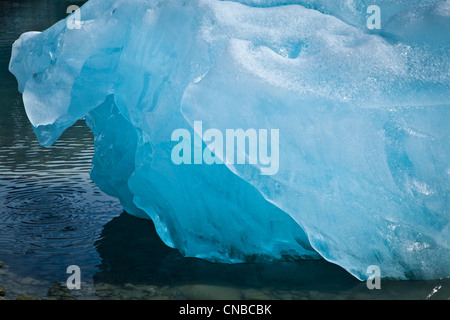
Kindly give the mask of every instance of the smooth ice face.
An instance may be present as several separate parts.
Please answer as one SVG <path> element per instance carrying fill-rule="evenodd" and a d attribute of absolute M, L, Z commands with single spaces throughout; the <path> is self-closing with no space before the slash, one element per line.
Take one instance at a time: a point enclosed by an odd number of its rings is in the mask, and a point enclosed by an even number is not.
<path fill-rule="evenodd" d="M 245 0 L 234 2 L 213 0 L 121 1 L 91 0 L 80 9 L 80 28 L 68 28 L 65 20 L 42 32 L 25 33 L 14 43 L 10 66 L 18 81 L 28 115 L 41 145 L 50 145 L 78 119 L 84 118 L 95 135 L 95 153 L 91 177 L 105 192 L 118 198 L 127 212 L 137 216 L 152 219 L 160 236 L 167 245 L 178 248 L 183 254 L 220 262 L 236 262 L 296 258 L 317 259 L 322 257 L 341 266 L 360 279 L 367 279 L 366 269 L 371 265 L 379 265 L 383 277 L 429 279 L 450 276 L 449 231 L 450 150 L 449 145 L 450 97 L 449 45 L 450 1 L 261 1 Z M 382 9 L 382 30 L 367 30 L 367 6 L 374 4 Z M 229 132 L 247 134 L 248 148 L 241 149 Z M 227 148 L 231 138 L 236 144 Z"/>

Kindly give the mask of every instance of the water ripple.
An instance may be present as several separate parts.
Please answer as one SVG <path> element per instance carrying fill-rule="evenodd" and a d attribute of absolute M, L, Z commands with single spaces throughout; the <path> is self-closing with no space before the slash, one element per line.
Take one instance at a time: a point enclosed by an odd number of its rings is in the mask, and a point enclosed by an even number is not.
<path fill-rule="evenodd" d="M 107 222 L 113 217 L 121 212 L 119 204 L 114 200 L 98 192 L 94 192 L 95 184 L 85 181 L 77 184 L 73 181 L 61 179 L 65 184 L 57 184 L 54 180 L 44 181 L 34 177 L 23 177 L 9 180 L 6 188 L 1 188 L 3 203 L 0 218 L 0 228 L 8 231 L 0 233 L 0 251 L 8 251 L 15 254 L 32 254 L 53 255 L 91 250 L 103 224 Z"/>

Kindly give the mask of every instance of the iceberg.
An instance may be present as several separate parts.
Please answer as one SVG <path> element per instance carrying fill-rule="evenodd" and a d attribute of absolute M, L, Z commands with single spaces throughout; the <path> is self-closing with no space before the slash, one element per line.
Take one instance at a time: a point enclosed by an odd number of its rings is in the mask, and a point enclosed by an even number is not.
<path fill-rule="evenodd" d="M 184 255 L 223 263 L 260 262 L 284 259 L 325 259 L 340 266 L 360 280 L 369 279 L 368 266 L 379 266 L 383 279 L 433 279 L 450 277 L 450 213 L 449 209 L 450 165 L 449 125 L 450 121 L 450 1 L 358 0 L 340 2 L 308 0 L 225 1 L 213 0 L 90 0 L 77 11 L 78 23 L 74 28 L 72 15 L 42 32 L 25 32 L 13 45 L 9 69 L 16 77 L 27 115 L 41 145 L 51 146 L 66 129 L 83 118 L 94 133 L 95 153 L 92 163 L 91 179 L 105 192 L 118 198 L 126 211 L 135 216 L 152 220 L 161 239 Z M 381 30 L 371 30 L 366 27 L 367 7 L 378 5 L 382 13 Z"/>

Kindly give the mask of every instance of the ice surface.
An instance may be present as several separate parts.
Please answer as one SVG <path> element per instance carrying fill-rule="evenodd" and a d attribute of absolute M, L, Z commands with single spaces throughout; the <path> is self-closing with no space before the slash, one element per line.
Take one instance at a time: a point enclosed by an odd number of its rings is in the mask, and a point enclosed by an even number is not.
<path fill-rule="evenodd" d="M 91 0 L 80 9 L 80 28 L 68 28 L 65 20 L 59 22 L 46 31 L 25 33 L 14 43 L 9 70 L 17 77 L 27 113 L 41 145 L 50 146 L 65 129 L 84 117 L 95 136 L 95 153 L 91 177 L 105 192 L 118 198 L 129 214 L 152 219 L 161 238 L 169 246 L 178 248 L 183 254 L 220 262 L 266 261 L 276 259 L 326 259 L 341 266 L 360 279 L 366 279 L 369 265 L 379 265 L 383 277 L 402 279 L 430 279 L 450 276 L 449 192 L 450 188 L 449 140 L 450 102 L 449 40 L 450 24 L 450 1 L 287 1 L 262 1 L 244 0 L 237 2 L 212 0 L 122 1 Z M 212 142 L 202 135 L 209 128 L 224 134 L 231 129 L 279 130 L 279 162 L 273 175 L 262 174 L 267 163 L 252 162 L 249 148 L 245 164 L 230 163 L 219 149 L 210 150 L 226 164 L 194 164 L 200 141 L 200 151 Z M 175 164 L 171 154 L 178 142 L 171 138 L 175 130 L 193 133 L 192 164 Z M 367 6 L 380 5 L 382 16 L 382 30 L 367 30 Z M 277 149 L 268 137 L 269 151 Z"/>

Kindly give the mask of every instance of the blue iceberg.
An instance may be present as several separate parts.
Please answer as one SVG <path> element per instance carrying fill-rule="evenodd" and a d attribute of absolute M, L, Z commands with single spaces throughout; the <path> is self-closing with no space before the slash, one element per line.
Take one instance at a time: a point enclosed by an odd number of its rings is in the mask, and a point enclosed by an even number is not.
<path fill-rule="evenodd" d="M 92 161 L 91 177 L 103 191 L 119 199 L 127 213 L 152 220 L 161 239 L 187 256 L 228 263 L 285 259 L 325 259 L 342 267 L 360 280 L 368 279 L 367 267 L 379 265 L 382 277 L 396 279 L 433 279 L 450 277 L 450 210 L 449 202 L 450 180 L 450 43 L 450 1 L 362 0 L 347 1 L 285 0 L 256 1 L 182 0 L 90 0 L 75 13 L 43 32 L 25 32 L 13 45 L 10 70 L 17 78 L 27 114 L 40 143 L 48 147 L 71 125 L 83 117 L 95 135 L 95 155 Z M 377 4 L 382 12 L 381 30 L 367 29 L 367 7 Z"/>

